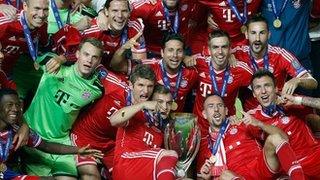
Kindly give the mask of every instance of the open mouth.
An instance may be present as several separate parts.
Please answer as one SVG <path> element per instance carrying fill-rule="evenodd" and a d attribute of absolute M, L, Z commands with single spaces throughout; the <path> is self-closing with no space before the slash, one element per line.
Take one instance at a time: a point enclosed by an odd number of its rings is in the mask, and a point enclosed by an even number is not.
<path fill-rule="evenodd" d="M 262 103 L 263 102 L 268 102 L 269 98 L 269 96 L 268 95 L 265 95 L 261 96 Z"/>
<path fill-rule="evenodd" d="M 140 100 L 147 101 L 148 100 L 148 96 L 146 95 L 140 95 Z"/>
<path fill-rule="evenodd" d="M 261 47 L 262 43 L 259 41 L 253 43 L 253 47 L 256 49 L 259 49 Z"/>

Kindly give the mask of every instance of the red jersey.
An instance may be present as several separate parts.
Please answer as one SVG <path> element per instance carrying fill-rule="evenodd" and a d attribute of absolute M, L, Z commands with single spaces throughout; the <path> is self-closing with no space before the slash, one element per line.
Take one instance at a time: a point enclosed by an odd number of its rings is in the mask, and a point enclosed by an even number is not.
<path fill-rule="evenodd" d="M 12 70 L 20 54 L 26 53 L 29 54 L 29 50 L 22 26 L 20 22 L 20 17 L 24 11 L 21 11 L 17 20 L 12 21 L 0 14 L 0 42 L 1 42 L 4 55 L 4 59 L 2 63 L 2 68 L 7 74 L 12 72 Z M 33 43 L 39 42 L 39 47 L 45 47 L 48 43 L 47 24 L 45 23 L 40 27 L 33 30 L 30 30 Z"/>
<path fill-rule="evenodd" d="M 23 6 L 23 1 L 21 0 L 8 0 L 10 1 L 4 0 L 0 0 L 0 4 L 8 4 L 13 6 L 19 10 L 21 10 Z"/>
<path fill-rule="evenodd" d="M 263 112 L 261 106 L 248 112 L 251 114 L 257 119 L 261 121 L 275 126 L 283 130 L 287 134 L 289 138 L 289 142 L 296 155 L 298 159 L 302 159 L 315 152 L 319 150 L 320 146 L 317 140 L 313 136 L 311 131 L 307 125 L 304 118 L 306 114 L 303 112 L 310 112 L 306 108 L 300 107 L 302 108 L 293 108 L 285 109 L 283 114 L 279 112 L 275 112 L 272 116 L 270 116 Z"/>
<path fill-rule="evenodd" d="M 133 118 L 129 120 L 129 124 L 126 126 L 118 129 L 116 140 L 115 156 L 118 157 L 123 153 L 126 152 L 136 152 L 141 151 L 148 150 L 161 147 L 163 143 L 163 134 L 159 129 L 152 126 L 150 127 L 146 119 L 147 118 L 144 113 L 143 111 L 139 111 Z"/>
<path fill-rule="evenodd" d="M 12 80 L 8 79 L 8 78 L 4 71 L 0 70 L 0 88 L 8 88 L 17 90 L 16 89 L 16 85 Z"/>
<path fill-rule="evenodd" d="M 198 58 L 196 66 L 198 73 L 198 86 L 196 91 L 196 95 L 195 102 L 193 109 L 193 113 L 197 115 L 199 119 L 198 120 L 200 126 L 202 131 L 208 129 L 209 125 L 207 121 L 203 118 L 202 114 L 203 108 L 203 104 L 206 97 L 208 95 L 215 93 L 210 75 L 210 71 L 209 69 L 211 58 L 203 59 L 205 58 Z M 235 108 L 234 104 L 240 87 L 247 87 L 250 83 L 252 74 L 252 70 L 243 62 L 237 62 L 236 67 L 230 67 L 230 73 L 228 81 L 226 87 L 226 93 L 222 96 L 225 104 L 228 109 L 229 115 L 235 115 Z M 224 82 L 224 78 L 225 70 L 220 71 L 215 71 L 217 84 L 219 92 L 220 93 Z"/>
<path fill-rule="evenodd" d="M 125 101 L 122 101 L 126 96 L 128 88 L 126 84 L 113 74 L 110 71 L 101 81 L 103 85 L 104 89 L 104 96 L 99 99 L 91 106 L 79 116 L 76 122 L 73 127 L 72 132 L 74 134 L 79 138 L 88 140 L 86 141 L 90 144 L 92 148 L 96 148 L 106 152 L 114 148 L 117 128 L 110 125 L 110 117 L 119 109 L 120 109 L 126 105 Z"/>
<path fill-rule="evenodd" d="M 141 22 L 137 20 L 135 21 L 129 21 L 127 25 L 127 31 L 125 31 L 126 29 L 120 34 L 118 35 L 113 35 L 111 31 L 101 31 L 97 24 L 96 19 L 92 19 L 92 24 L 90 28 L 85 30 L 84 31 L 82 35 L 85 38 L 89 37 L 93 37 L 98 39 L 102 41 L 104 45 L 104 56 L 102 64 L 106 67 L 108 68 L 114 53 L 126 42 L 137 34 L 143 30 L 143 26 Z M 142 45 L 140 49 L 138 47 L 139 52 L 145 52 L 143 45 Z M 138 43 L 143 44 L 144 44 L 144 39 L 140 38 L 141 41 Z M 125 35 L 126 33 L 123 32 L 127 32 L 127 34 L 128 35 Z"/>
<path fill-rule="evenodd" d="M 210 7 L 211 11 L 210 11 L 213 16 L 214 21 L 217 23 L 220 29 L 226 31 L 230 35 L 231 41 L 233 45 L 241 43 L 245 41 L 245 37 L 243 33 L 241 31 L 242 24 L 237 18 L 237 17 L 230 7 L 230 6 L 227 0 L 216 0 L 212 1 L 208 0 L 200 0 L 200 2 Z M 257 13 L 260 7 L 262 1 L 260 0 L 246 0 L 247 4 L 248 19 L 251 16 Z M 239 1 L 237 1 L 233 0 L 235 4 L 241 15 L 243 15 L 244 7 L 244 5 L 243 0 Z"/>
<path fill-rule="evenodd" d="M 311 12 L 311 16 L 314 18 L 320 18 L 320 0 L 314 0 L 313 3 L 312 9 Z"/>
<path fill-rule="evenodd" d="M 258 141 L 263 139 L 263 132 L 259 129 L 252 126 L 246 126 L 243 124 L 238 125 L 229 125 L 227 130 L 222 139 L 225 151 L 226 160 L 226 164 L 228 169 L 233 171 L 238 174 L 243 175 L 247 174 L 246 171 L 254 171 L 249 168 L 249 164 L 253 163 L 258 158 L 259 158 L 262 153 L 262 148 Z M 216 141 L 216 137 L 214 138 L 210 135 L 206 134 L 201 140 L 201 144 L 199 152 L 198 162 L 197 171 L 199 172 L 206 159 L 209 159 L 211 155 L 211 149 L 210 144 L 214 143 Z M 212 142 L 212 143 L 209 143 L 209 139 Z M 263 158 L 258 160 L 263 161 Z"/>
<path fill-rule="evenodd" d="M 166 15 L 162 1 L 158 0 L 156 4 L 152 5 L 148 0 L 142 0 L 133 3 L 133 9 L 131 13 L 131 18 L 134 19 L 141 18 L 145 26 L 144 33 L 145 38 L 146 42 L 147 51 L 151 51 L 157 55 L 160 55 L 160 51 L 162 46 L 162 41 L 164 37 L 170 30 L 174 29 L 174 24 L 178 24 L 177 32 L 183 36 L 188 43 L 188 41 L 190 31 L 190 27 L 192 23 L 190 19 L 194 9 L 198 4 L 189 0 L 184 0 L 179 2 L 179 6 L 177 10 L 172 12 L 168 11 L 168 15 L 171 20 L 167 20 Z M 178 14 L 177 18 L 179 23 L 174 23 L 176 17 L 176 13 Z"/>
<path fill-rule="evenodd" d="M 268 45 L 268 56 L 269 66 L 268 70 L 274 74 L 276 81 L 276 87 L 281 91 L 287 79 L 288 74 L 292 77 L 300 77 L 308 72 L 299 62 L 296 57 L 284 49 L 279 47 Z M 239 60 L 247 63 L 250 68 L 254 71 L 254 67 L 251 61 L 250 56 L 250 47 L 246 45 L 244 46 L 238 46 L 233 49 L 235 57 Z M 253 96 L 250 90 L 243 95 L 242 99 L 245 99 L 244 106 L 245 111 L 256 108 L 258 104 L 257 100 Z M 264 62 L 263 58 L 262 58 L 255 61 L 259 68 L 264 68 Z"/>
<path fill-rule="evenodd" d="M 196 82 L 197 78 L 197 71 L 193 68 L 188 68 L 184 66 L 182 66 L 181 79 L 180 85 L 177 93 L 177 97 L 175 101 L 177 103 L 178 107 L 176 111 L 174 112 L 183 112 L 186 98 L 187 96 L 191 91 Z M 144 60 L 143 63 L 145 64 L 149 64 L 154 71 L 154 72 L 156 76 L 157 83 L 164 85 L 163 78 L 164 80 L 162 69 L 162 60 L 159 60 L 153 59 L 151 60 Z M 166 73 L 170 83 L 170 91 L 172 95 L 173 95 L 176 89 L 176 85 L 178 77 L 178 73 L 171 75 L 168 73 Z"/>

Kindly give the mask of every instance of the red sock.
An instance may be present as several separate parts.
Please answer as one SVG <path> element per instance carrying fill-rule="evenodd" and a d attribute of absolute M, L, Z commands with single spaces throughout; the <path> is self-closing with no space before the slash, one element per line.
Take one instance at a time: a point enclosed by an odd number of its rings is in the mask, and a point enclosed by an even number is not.
<path fill-rule="evenodd" d="M 295 154 L 289 144 L 290 143 L 284 142 L 282 143 L 276 147 L 276 153 L 282 167 L 287 173 L 289 176 L 291 180 L 304 180 L 304 174 L 301 166 L 297 161 Z"/>
<path fill-rule="evenodd" d="M 157 163 L 156 174 L 158 180 L 174 180 L 175 178 L 174 168 L 177 162 L 177 157 L 171 156 L 163 156 L 160 161 Z"/>

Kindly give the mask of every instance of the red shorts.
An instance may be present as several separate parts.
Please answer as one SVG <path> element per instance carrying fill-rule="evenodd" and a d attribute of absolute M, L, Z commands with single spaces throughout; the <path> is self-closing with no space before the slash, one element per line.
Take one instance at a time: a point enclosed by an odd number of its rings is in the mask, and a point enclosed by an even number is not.
<path fill-rule="evenodd" d="M 229 169 L 235 172 L 236 174 L 241 175 L 244 179 L 249 180 L 254 180 L 258 179 L 262 180 L 266 179 L 271 179 L 275 176 L 277 172 L 275 172 L 268 166 L 264 152 L 265 151 L 261 151 L 260 155 L 257 157 L 252 161 L 248 163 L 244 166 L 240 168 L 233 169 Z"/>
<path fill-rule="evenodd" d="M 133 179 L 141 179 L 148 180 L 157 179 L 156 176 L 156 166 L 157 160 L 159 156 L 164 149 L 151 149 L 153 150 L 149 150 L 137 152 L 126 152 L 122 153 L 120 157 L 115 156 L 117 157 L 115 159 L 115 163 L 113 171 L 113 176 L 114 180 Z"/>
<path fill-rule="evenodd" d="M 319 161 L 320 153 L 320 149 L 318 148 L 317 150 L 312 153 L 307 155 L 303 158 L 299 159 L 298 161 L 301 165 L 305 175 L 309 177 L 309 179 L 320 179 L 320 159 Z"/>
<path fill-rule="evenodd" d="M 86 145 L 90 144 L 90 148 L 93 148 L 102 151 L 102 152 L 104 155 L 102 162 L 107 169 L 111 172 L 113 167 L 114 149 L 114 147 L 110 149 L 107 150 L 103 147 L 99 146 L 99 144 L 96 144 L 89 140 L 85 138 L 80 138 L 75 134 L 71 133 L 71 138 L 72 142 L 75 146 L 82 147 L 86 146 Z M 76 155 L 76 164 L 77 166 L 93 164 L 91 165 L 97 165 L 96 160 L 94 157 L 90 156 L 84 156 Z"/>

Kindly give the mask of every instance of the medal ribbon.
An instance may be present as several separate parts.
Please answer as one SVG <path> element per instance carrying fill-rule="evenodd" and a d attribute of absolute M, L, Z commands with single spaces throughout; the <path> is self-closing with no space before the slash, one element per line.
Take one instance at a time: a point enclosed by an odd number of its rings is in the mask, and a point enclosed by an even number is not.
<path fill-rule="evenodd" d="M 269 63 L 268 52 L 267 54 L 268 50 L 267 48 L 266 51 L 263 56 L 263 62 L 264 70 L 269 70 Z M 251 49 L 250 52 L 249 50 L 251 63 L 252 68 L 254 71 L 255 73 L 259 68 L 259 67 L 254 58 L 252 55 Z"/>
<path fill-rule="evenodd" d="M 173 93 L 171 93 L 173 97 L 173 100 L 177 100 L 178 92 L 181 82 L 182 78 L 182 65 L 180 64 L 177 77 L 176 85 L 174 91 L 173 89 Z M 169 78 L 167 75 L 167 73 L 164 66 L 163 61 L 163 59 L 160 64 L 161 68 L 161 71 L 163 79 L 164 86 L 172 92 L 171 89 Z"/>
<path fill-rule="evenodd" d="M 177 10 L 175 12 L 174 22 L 171 21 L 169 13 L 169 10 L 163 2 L 162 1 L 162 5 L 164 10 L 165 17 L 167 22 L 170 22 L 171 26 L 171 28 L 170 26 L 172 32 L 177 33 L 178 33 L 179 27 L 179 14 Z"/>
<path fill-rule="evenodd" d="M 128 29 L 129 28 L 125 27 L 122 32 L 121 35 L 121 41 L 120 39 L 121 43 L 120 41 L 121 45 L 121 46 L 125 44 L 128 40 Z"/>
<path fill-rule="evenodd" d="M 3 145 L 5 144 L 0 143 L 0 157 L 3 163 L 4 162 L 7 160 L 9 154 L 10 148 L 12 144 L 13 139 L 12 134 L 12 130 L 11 128 L 8 132 L 8 136 L 7 141 L 4 148 Z"/>
<path fill-rule="evenodd" d="M 263 112 L 268 115 L 271 116 L 276 112 L 278 112 L 283 115 L 284 115 L 284 108 L 280 106 L 275 104 L 276 103 L 273 103 L 269 105 L 270 106 L 264 107 L 262 108 Z"/>
<path fill-rule="evenodd" d="M 51 0 L 51 7 L 56 21 L 59 29 L 61 29 L 64 25 L 64 23 L 63 23 L 59 14 L 58 8 L 56 4 L 55 0 Z M 69 24 L 70 20 L 70 9 L 69 7 L 68 12 L 67 20 L 66 24 Z"/>
<path fill-rule="evenodd" d="M 229 124 L 229 120 L 227 119 L 225 119 L 225 120 L 222 124 L 219 130 L 219 132 L 216 140 L 214 143 L 211 139 L 209 135 L 208 139 L 209 143 L 209 147 L 211 150 L 212 155 L 215 155 L 217 153 L 218 149 L 219 146 L 223 136 L 225 133 Z"/>
<path fill-rule="evenodd" d="M 30 31 L 26 21 L 25 15 L 24 11 L 22 11 L 20 17 L 20 22 L 23 28 L 25 38 L 27 39 L 27 43 L 29 51 L 30 54 L 33 60 L 35 61 L 37 57 L 38 51 L 38 40 L 34 43 L 33 43 Z"/>
<path fill-rule="evenodd" d="M 237 18 L 243 25 L 247 22 L 248 18 L 248 15 L 247 4 L 246 0 L 243 0 L 244 10 L 243 8 L 243 13 L 242 17 L 241 14 L 236 6 L 236 5 L 233 0 L 228 0 L 228 4 L 229 4 L 231 9 L 235 14 Z"/>
<path fill-rule="evenodd" d="M 212 83 L 215 93 L 216 93 L 222 97 L 223 97 L 226 91 L 228 81 L 230 74 L 229 67 L 227 67 L 224 73 L 224 77 L 222 89 L 220 94 L 217 83 L 215 74 L 214 69 L 212 63 L 212 61 L 210 61 L 209 69 L 210 71 L 210 75 Z"/>
<path fill-rule="evenodd" d="M 20 6 L 20 2 L 21 4 L 20 0 L 16 0 L 16 9 L 18 9 L 19 11 Z M 10 0 L 6 0 L 6 3 L 9 5 L 13 5 L 12 1 Z"/>
<path fill-rule="evenodd" d="M 281 15 L 281 14 L 285 8 L 287 4 L 288 0 L 285 0 L 280 10 L 281 11 L 277 11 L 276 5 L 275 4 L 275 0 L 271 0 L 272 10 L 274 14 L 276 17 L 276 19 L 279 19 Z"/>

